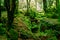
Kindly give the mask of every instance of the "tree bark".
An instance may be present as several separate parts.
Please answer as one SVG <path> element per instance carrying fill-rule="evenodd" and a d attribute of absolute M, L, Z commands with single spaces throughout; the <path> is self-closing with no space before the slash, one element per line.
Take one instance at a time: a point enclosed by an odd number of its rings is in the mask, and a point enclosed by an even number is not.
<path fill-rule="evenodd" d="M 37 0 L 35 0 L 35 5 L 37 10 Z"/>
<path fill-rule="evenodd" d="M 0 7 L 0 24 L 1 22 L 1 5 Z"/>
<path fill-rule="evenodd" d="M 27 14 L 29 10 L 29 5 L 28 7 L 29 3 L 28 0 L 27 1 Z"/>
<path fill-rule="evenodd" d="M 58 11 L 59 7 L 59 0 L 56 0 L 56 8 Z"/>
<path fill-rule="evenodd" d="M 32 0 L 27 0 L 27 15 L 29 15 L 30 5 L 30 1 Z"/>
<path fill-rule="evenodd" d="M 47 1 L 45 0 L 43 0 L 43 8 L 46 13 L 47 7 Z"/>
<path fill-rule="evenodd" d="M 5 0 L 5 5 L 7 12 L 8 20 L 8 24 L 6 25 L 10 28 L 7 29 L 10 29 L 12 25 L 14 19 L 14 15 L 16 7 L 16 0 Z"/>
<path fill-rule="evenodd" d="M 1 22 L 1 0 L 0 2 L 0 24 Z"/>
<path fill-rule="evenodd" d="M 13 6 L 12 7 L 10 11 L 10 15 L 12 16 L 10 16 L 11 18 L 10 17 L 11 21 L 12 24 L 14 19 L 14 15 L 16 8 L 16 0 L 12 0 L 12 5 L 9 6 Z"/>
<path fill-rule="evenodd" d="M 56 0 L 56 13 L 60 13 L 59 9 L 60 11 L 60 5 L 59 0 Z"/>

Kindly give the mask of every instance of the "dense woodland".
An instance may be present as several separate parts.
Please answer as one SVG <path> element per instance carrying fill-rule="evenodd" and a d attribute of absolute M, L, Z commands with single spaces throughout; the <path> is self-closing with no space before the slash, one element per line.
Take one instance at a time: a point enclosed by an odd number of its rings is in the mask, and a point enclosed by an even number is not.
<path fill-rule="evenodd" d="M 60 0 L 0 0 L 0 40 L 60 40 Z"/>

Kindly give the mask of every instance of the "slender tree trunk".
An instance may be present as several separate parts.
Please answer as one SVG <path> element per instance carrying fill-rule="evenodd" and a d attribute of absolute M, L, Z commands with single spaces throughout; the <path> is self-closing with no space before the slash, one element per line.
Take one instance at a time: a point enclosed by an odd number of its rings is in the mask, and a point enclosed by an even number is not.
<path fill-rule="evenodd" d="M 47 1 L 45 0 L 43 0 L 43 8 L 46 13 L 47 7 Z"/>
<path fill-rule="evenodd" d="M 0 8 L 0 24 L 1 22 L 1 6 Z"/>
<path fill-rule="evenodd" d="M 30 4 L 31 0 L 29 0 L 29 10 L 30 8 Z"/>
<path fill-rule="evenodd" d="M 37 0 L 35 0 L 35 5 L 37 10 Z"/>
<path fill-rule="evenodd" d="M 27 15 L 29 15 L 30 5 L 30 1 L 32 0 L 27 0 Z"/>
<path fill-rule="evenodd" d="M 1 22 L 1 0 L 0 2 L 0 24 Z"/>
<path fill-rule="evenodd" d="M 56 8 L 59 9 L 59 0 L 56 0 Z"/>
<path fill-rule="evenodd" d="M 29 11 L 29 7 L 28 4 L 29 6 L 28 0 L 27 1 L 27 14 Z"/>
<path fill-rule="evenodd" d="M 18 12 L 18 9 L 19 1 L 17 0 L 16 4 L 16 8 L 15 12 L 16 10 L 15 14 L 19 13 Z"/>
<path fill-rule="evenodd" d="M 1 22 L 1 5 L 0 7 L 0 24 Z"/>

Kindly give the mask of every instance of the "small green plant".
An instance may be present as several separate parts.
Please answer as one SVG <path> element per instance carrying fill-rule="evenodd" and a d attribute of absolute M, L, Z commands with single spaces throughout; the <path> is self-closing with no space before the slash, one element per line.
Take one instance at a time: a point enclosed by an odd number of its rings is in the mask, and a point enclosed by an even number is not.
<path fill-rule="evenodd" d="M 18 32 L 13 29 L 10 29 L 9 32 L 12 40 L 18 40 Z"/>
<path fill-rule="evenodd" d="M 6 28 L 4 28 L 2 23 L 0 23 L 0 35 L 4 35 L 6 32 Z"/>

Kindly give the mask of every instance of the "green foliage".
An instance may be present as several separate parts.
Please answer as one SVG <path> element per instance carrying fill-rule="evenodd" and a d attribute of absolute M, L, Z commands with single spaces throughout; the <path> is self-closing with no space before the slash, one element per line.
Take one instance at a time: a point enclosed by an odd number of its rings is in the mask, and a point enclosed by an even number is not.
<path fill-rule="evenodd" d="M 37 9 L 32 9 L 32 7 L 29 12 L 31 14 L 29 15 L 31 19 L 32 18 L 38 19 L 42 17 L 46 17 L 44 15 L 44 13 L 41 13 L 36 10 Z"/>
<path fill-rule="evenodd" d="M 22 20 L 22 24 L 25 24 L 23 25 L 25 27 L 22 31 L 22 26 L 20 30 L 18 29 L 18 30 L 21 34 L 20 33 L 22 39 L 33 38 L 36 39 L 40 37 L 43 37 L 44 40 L 44 37 L 47 37 L 47 39 L 46 40 L 57 40 L 57 36 L 60 35 L 60 24 L 59 23 L 60 23 L 60 13 L 59 10 L 60 10 L 60 8 L 59 9 L 56 9 L 55 5 L 54 6 L 51 6 L 47 8 L 47 12 L 45 13 L 44 12 L 39 12 L 35 8 L 30 8 L 29 13 L 26 12 L 26 10 L 19 10 L 17 11 L 17 9 L 16 9 L 17 12 L 15 13 L 15 18 L 14 18 L 15 20 L 17 19 L 20 19 L 16 21 L 17 24 L 20 23 L 19 20 Z M 2 17 L 2 21 L 4 21 L 2 22 L 3 24 L 0 23 L 0 35 L 4 35 L 5 34 L 7 35 L 6 33 L 6 31 L 8 31 L 8 30 L 6 30 L 9 27 L 5 28 L 5 26 L 8 26 L 6 24 L 7 23 L 7 18 L 5 18 L 5 16 Z M 18 40 L 18 32 L 15 29 L 13 29 L 14 28 L 14 26 L 12 26 L 10 27 L 11 29 L 9 31 L 11 37 L 9 38 L 7 38 L 12 40 Z M 55 24 L 56 22 L 54 20 L 51 20 L 51 19 L 58 19 L 59 22 L 58 24 Z M 1 5 L 4 11 L 4 5 Z M 20 26 L 18 27 L 18 25 L 16 25 L 17 26 L 17 28 L 20 28 Z M 26 31 L 25 28 L 29 29 Z M 47 20 L 47 17 L 49 20 Z M 26 15 L 28 15 L 27 17 Z M 49 19 L 50 17 L 51 19 Z M 18 11 L 20 11 L 18 12 Z M 15 18 L 17 18 L 15 19 Z M 53 23 L 53 22 L 55 22 Z M 3 3 L 2 3 L 3 4 Z M 5 14 L 4 14 L 5 15 Z M 3 18 L 4 17 L 4 18 Z M 46 18 L 46 19 L 45 18 Z M 14 21 L 15 22 L 15 21 Z"/>
<path fill-rule="evenodd" d="M 6 32 L 6 28 L 4 28 L 2 23 L 0 23 L 0 35 L 4 35 Z"/>
<path fill-rule="evenodd" d="M 31 37 L 32 37 L 32 33 L 31 32 L 27 30 L 28 31 L 20 30 L 21 34 L 20 34 L 22 39 L 27 39 Z"/>
<path fill-rule="evenodd" d="M 49 40 L 57 40 L 56 36 L 53 36 L 53 37 L 46 39 Z"/>
<path fill-rule="evenodd" d="M 10 29 L 9 32 L 12 40 L 17 40 L 18 38 L 18 31 L 17 33 L 14 29 Z"/>
<path fill-rule="evenodd" d="M 1 0 L 1 6 L 4 6 L 4 0 Z"/>

